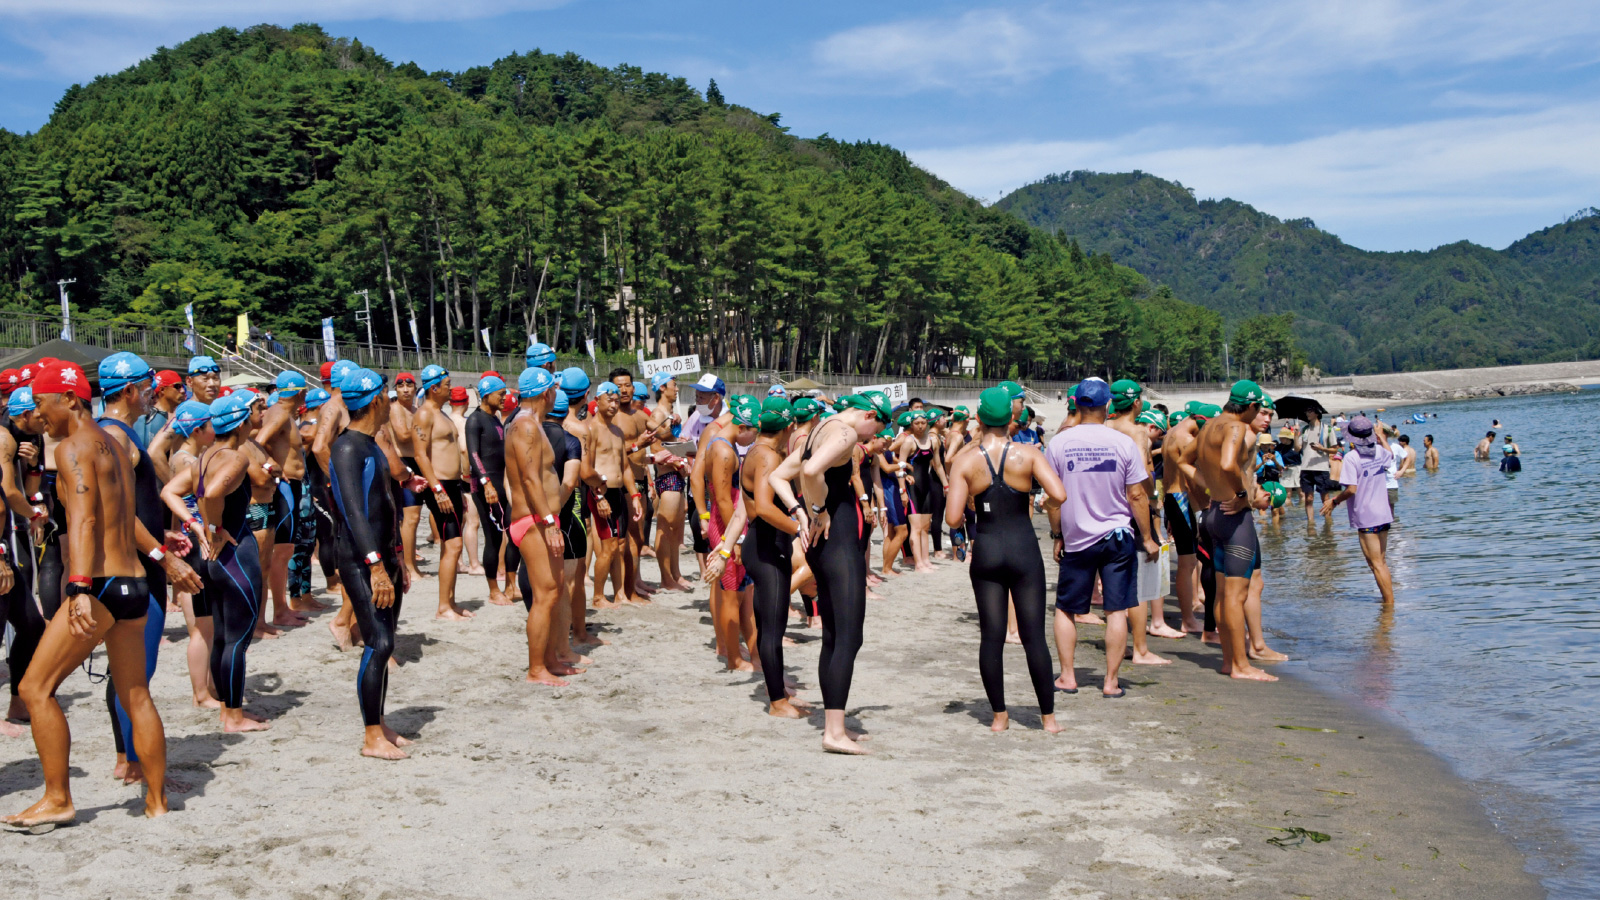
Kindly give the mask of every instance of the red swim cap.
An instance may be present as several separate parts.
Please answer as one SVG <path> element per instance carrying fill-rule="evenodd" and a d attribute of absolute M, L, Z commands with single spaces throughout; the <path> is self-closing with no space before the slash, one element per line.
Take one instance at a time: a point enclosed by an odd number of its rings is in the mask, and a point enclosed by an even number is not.
<path fill-rule="evenodd" d="M 451 388 L 450 395 L 450 401 L 452 404 L 459 403 L 467 403 L 467 395 L 465 387 L 458 386 Z"/>
<path fill-rule="evenodd" d="M 331 383 L 331 374 L 333 365 L 333 361 L 327 361 L 321 364 L 320 371 L 320 380 L 325 385 Z"/>
<path fill-rule="evenodd" d="M 6 369 L 0 372 L 0 390 L 7 393 L 20 387 L 20 376 L 18 370 L 14 369 Z"/>
<path fill-rule="evenodd" d="M 34 374 L 32 387 L 35 394 L 74 393 L 86 402 L 91 399 L 91 388 L 89 379 L 81 368 L 74 363 L 52 360 L 41 360 L 38 371 Z"/>
<path fill-rule="evenodd" d="M 416 380 L 413 374 L 409 372 L 403 371 L 396 376 L 394 383 L 397 385 L 402 382 L 409 382 L 416 385 Z"/>
<path fill-rule="evenodd" d="M 182 376 L 171 370 L 162 370 L 155 377 L 153 386 L 153 390 L 158 392 L 166 387 L 181 384 L 182 382 Z"/>

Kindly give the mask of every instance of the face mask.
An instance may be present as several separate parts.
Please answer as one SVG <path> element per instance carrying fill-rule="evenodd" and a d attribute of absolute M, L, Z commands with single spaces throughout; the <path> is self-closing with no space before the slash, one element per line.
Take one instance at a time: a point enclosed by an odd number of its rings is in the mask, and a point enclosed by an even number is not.
<path fill-rule="evenodd" d="M 709 418 L 713 417 L 713 407 L 705 404 L 697 404 L 695 408 L 697 412 L 703 418 Z"/>

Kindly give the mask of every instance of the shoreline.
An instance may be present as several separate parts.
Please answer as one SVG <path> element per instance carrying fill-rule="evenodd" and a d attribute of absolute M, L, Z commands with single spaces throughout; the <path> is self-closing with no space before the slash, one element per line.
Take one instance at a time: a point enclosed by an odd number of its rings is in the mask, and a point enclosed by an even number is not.
<path fill-rule="evenodd" d="M 800 722 L 767 718 L 760 677 L 720 672 L 711 656 L 705 592 L 658 594 L 656 604 L 590 613 L 612 645 L 591 651 L 596 664 L 565 689 L 539 689 L 521 682 L 526 655 L 521 607 L 488 607 L 482 577 L 461 576 L 462 599 L 478 618 L 459 624 L 434 621 L 432 579 L 406 598 L 388 700 L 390 724 L 418 741 L 411 760 L 388 764 L 356 756 L 360 732 L 352 682 L 359 654 L 333 650 L 322 612 L 308 627 L 251 646 L 249 706 L 276 719 L 269 733 L 220 736 L 213 715 L 190 709 L 181 644 L 164 646 L 153 689 L 167 726 L 172 775 L 198 790 L 173 796 L 174 814 L 153 823 L 136 816 L 139 791 L 113 783 L 102 690 L 74 674 L 60 690 L 74 728 L 74 789 L 81 825 L 41 837 L 0 836 L 13 845 L 0 870 L 17 895 L 96 895 L 380 896 L 379 884 L 438 898 L 574 890 L 643 897 L 705 896 L 736 891 L 764 896 L 1094 896 L 1275 897 L 1289 896 L 1544 897 L 1523 856 L 1494 828 L 1468 784 L 1406 733 L 1290 674 L 1276 686 L 1235 682 L 1217 675 L 1218 651 L 1195 641 L 1151 640 L 1173 666 L 1122 668 L 1127 699 L 1103 702 L 1094 687 L 1055 699 L 1063 734 L 1043 734 L 1019 647 L 1006 648 L 1011 731 L 994 736 L 978 671 L 976 617 L 965 567 L 948 562 L 933 573 L 892 578 L 871 603 L 850 706 L 851 725 L 871 732 L 876 756 L 853 760 L 820 752 L 820 713 Z M 24 807 L 39 789 L 39 763 L 27 738 L 0 742 L 0 803 Z M 786 667 L 813 704 L 819 632 L 791 625 Z M 1082 627 L 1076 653 L 1080 685 L 1103 668 L 1101 628 Z M 1267 842 L 1297 826 L 1332 838 L 1285 850 Z"/>

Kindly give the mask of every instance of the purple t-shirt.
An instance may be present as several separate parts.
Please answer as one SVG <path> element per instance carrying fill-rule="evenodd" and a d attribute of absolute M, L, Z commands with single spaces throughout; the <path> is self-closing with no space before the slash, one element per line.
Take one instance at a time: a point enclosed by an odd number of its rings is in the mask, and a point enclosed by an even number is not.
<path fill-rule="evenodd" d="M 1084 551 L 1118 528 L 1132 530 L 1132 512 L 1126 497 L 1126 487 L 1146 480 L 1147 472 L 1139 449 L 1131 438 L 1103 424 L 1081 424 L 1058 434 L 1050 441 L 1045 453 L 1047 460 L 1063 482 L 1068 496 L 1061 513 L 1064 549 L 1068 552 Z"/>
<path fill-rule="evenodd" d="M 1342 485 L 1356 487 L 1356 495 L 1347 503 L 1350 527 L 1359 529 L 1375 527 L 1391 523 L 1394 517 L 1389 506 L 1386 486 L 1388 469 L 1394 454 L 1387 448 L 1377 444 L 1370 457 L 1357 449 L 1344 453 L 1340 479 Z"/>

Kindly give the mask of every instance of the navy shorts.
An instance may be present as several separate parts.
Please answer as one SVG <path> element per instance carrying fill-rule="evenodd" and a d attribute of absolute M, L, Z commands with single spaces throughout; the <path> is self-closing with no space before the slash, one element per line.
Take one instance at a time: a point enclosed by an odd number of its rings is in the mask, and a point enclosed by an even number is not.
<path fill-rule="evenodd" d="M 1301 470 L 1299 478 L 1299 487 L 1304 497 L 1309 498 L 1314 493 L 1324 495 L 1338 492 L 1339 488 L 1331 482 L 1329 471 L 1307 471 Z"/>
<path fill-rule="evenodd" d="M 1137 589 L 1137 542 L 1132 530 L 1120 529 L 1107 535 L 1085 550 L 1065 553 L 1060 562 L 1056 603 L 1057 609 L 1069 615 L 1089 614 L 1096 575 L 1100 577 L 1104 611 L 1109 614 L 1138 606 Z"/>

